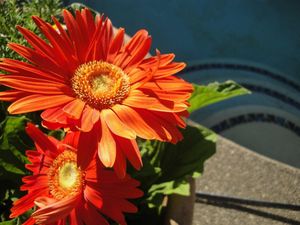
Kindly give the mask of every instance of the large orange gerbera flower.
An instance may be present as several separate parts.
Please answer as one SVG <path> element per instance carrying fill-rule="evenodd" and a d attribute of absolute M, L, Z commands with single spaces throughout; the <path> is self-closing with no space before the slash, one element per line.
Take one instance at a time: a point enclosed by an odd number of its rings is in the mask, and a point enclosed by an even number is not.
<path fill-rule="evenodd" d="M 0 75 L 0 83 L 14 89 L 0 93 L 0 100 L 13 102 L 8 109 L 9 113 L 16 114 L 42 110 L 43 125 L 51 129 L 66 127 L 90 133 L 81 138 L 83 143 L 89 142 L 95 142 L 92 149 L 79 150 L 79 161 L 89 162 L 95 150 L 98 149 L 98 154 L 103 164 L 108 167 L 114 167 L 120 176 L 125 176 L 127 157 L 135 168 L 139 169 L 142 164 L 139 152 L 135 140 L 136 136 L 146 139 L 154 139 L 175 143 L 183 137 L 176 127 L 185 127 L 185 123 L 180 116 L 187 116 L 187 101 L 192 91 L 192 85 L 173 75 L 184 68 L 186 64 L 173 62 L 174 54 L 161 54 L 157 51 L 157 56 L 145 58 L 150 48 L 151 38 L 145 30 L 138 31 L 127 44 L 124 44 L 124 29 L 120 28 L 114 35 L 112 25 L 109 19 L 98 16 L 94 19 L 90 10 L 76 11 L 76 16 L 65 10 L 63 15 L 66 26 L 66 31 L 54 17 L 55 28 L 34 15 L 33 19 L 42 33 L 47 38 L 47 42 L 23 27 L 17 27 L 32 47 L 30 48 L 13 43 L 8 46 L 30 62 L 23 62 L 4 58 L 0 64 L 0 69 L 5 70 L 8 74 Z"/>
<path fill-rule="evenodd" d="M 26 131 L 35 142 L 37 150 L 30 150 L 26 152 L 29 159 L 32 164 L 27 164 L 26 168 L 33 172 L 33 175 L 24 177 L 22 182 L 26 183 L 21 186 L 21 190 L 27 190 L 28 194 L 14 202 L 10 217 L 14 218 L 24 213 L 35 205 L 38 208 L 24 224 L 28 225 L 36 223 L 39 224 L 49 224 L 92 225 L 96 224 L 105 225 L 110 225 L 100 213 L 101 213 L 120 224 L 125 225 L 126 223 L 123 212 L 128 212 L 132 213 L 138 210 L 133 204 L 126 200 L 142 196 L 143 192 L 136 188 L 140 183 L 127 175 L 124 179 L 119 179 L 113 171 L 109 171 L 101 167 L 101 163 L 95 158 L 88 167 L 84 169 L 77 162 L 77 145 L 79 132 L 74 132 L 68 133 L 65 139 L 61 142 L 45 135 L 37 128 L 32 124 L 28 124 Z"/>

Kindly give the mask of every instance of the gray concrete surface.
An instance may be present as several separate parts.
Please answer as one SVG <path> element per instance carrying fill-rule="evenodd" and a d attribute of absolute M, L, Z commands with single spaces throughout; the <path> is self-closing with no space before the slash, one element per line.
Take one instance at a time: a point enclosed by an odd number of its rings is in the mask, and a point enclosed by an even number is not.
<path fill-rule="evenodd" d="M 220 136 L 217 143 L 217 151 L 215 155 L 205 163 L 205 168 L 204 175 L 196 181 L 196 191 L 206 192 L 245 198 L 300 205 L 300 170 L 286 165 L 262 156 L 236 144 Z M 264 207 L 259 207 L 237 204 L 220 204 L 210 203 L 203 199 L 200 203 L 195 203 L 193 225 L 253 225 L 265 225 L 300 224 L 300 211 L 296 211 L 283 209 L 276 209 Z"/>

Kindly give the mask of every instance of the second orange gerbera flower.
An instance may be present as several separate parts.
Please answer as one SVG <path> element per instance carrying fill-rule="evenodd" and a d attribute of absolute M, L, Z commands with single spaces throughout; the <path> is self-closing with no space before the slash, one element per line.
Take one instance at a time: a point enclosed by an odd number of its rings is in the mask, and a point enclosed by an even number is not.
<path fill-rule="evenodd" d="M 30 48 L 13 43 L 8 46 L 30 62 L 25 62 L 9 59 L 1 59 L 0 68 L 8 73 L 0 76 L 0 83 L 13 89 L 0 93 L 0 100 L 13 102 L 8 109 L 9 113 L 16 114 L 42 110 L 43 125 L 50 129 L 65 128 L 78 129 L 84 132 L 80 139 L 78 158 L 87 165 L 97 149 L 99 157 L 105 166 L 114 168 L 120 176 L 124 176 L 126 168 L 126 157 L 137 170 L 142 164 L 135 138 L 155 139 L 175 143 L 183 137 L 176 126 L 185 127 L 185 123 L 181 117 L 187 114 L 188 99 L 192 91 L 192 85 L 173 75 L 185 67 L 185 63 L 175 63 L 173 54 L 161 54 L 157 51 L 157 56 L 145 58 L 150 49 L 151 38 L 145 30 L 138 31 L 127 44 L 124 44 L 124 29 L 119 29 L 114 36 L 112 25 L 109 19 L 98 16 L 94 19 L 90 10 L 76 11 L 76 16 L 65 10 L 63 13 L 66 29 L 53 17 L 53 21 L 57 29 L 34 15 L 33 19 L 42 33 L 47 38 L 47 42 L 25 28 L 17 27 L 32 47 Z M 85 148 L 85 142 L 93 142 L 93 148 Z"/>
<path fill-rule="evenodd" d="M 59 141 L 52 137 L 48 137 L 32 124 L 28 124 L 26 130 L 35 143 L 36 150 L 29 150 L 25 152 L 31 164 L 27 164 L 26 168 L 30 170 L 33 174 L 22 179 L 24 183 L 20 190 L 29 192 L 25 196 L 15 201 L 11 211 L 11 219 L 19 216 L 35 206 L 34 211 L 31 216 L 23 225 L 44 224 L 63 225 L 67 224 L 72 225 L 109 225 L 105 217 L 108 217 L 122 225 L 126 225 L 124 212 L 133 213 L 137 212 L 137 208 L 130 202 L 126 199 L 133 199 L 143 196 L 142 191 L 137 188 L 140 182 L 127 175 L 123 179 L 119 179 L 114 172 L 104 168 L 97 158 L 94 158 L 87 168 L 83 168 L 77 160 L 77 152 L 78 136 L 79 132 L 69 132 L 63 140 Z"/>

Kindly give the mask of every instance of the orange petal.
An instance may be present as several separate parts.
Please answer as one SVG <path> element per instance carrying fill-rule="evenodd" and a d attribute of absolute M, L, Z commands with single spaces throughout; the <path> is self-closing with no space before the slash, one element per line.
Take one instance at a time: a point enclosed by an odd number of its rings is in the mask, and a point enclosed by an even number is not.
<path fill-rule="evenodd" d="M 130 53 L 131 57 L 129 57 L 130 59 L 127 65 L 126 66 L 125 72 L 127 72 L 129 69 L 134 67 L 138 65 L 145 57 L 149 51 L 151 46 L 152 41 L 151 37 L 148 37 L 142 42 Z M 125 62 L 124 63 L 125 65 Z"/>
<path fill-rule="evenodd" d="M 171 53 L 172 54 L 160 54 L 159 57 L 157 55 L 155 56 L 150 57 L 143 60 L 142 63 L 139 64 L 139 67 L 144 68 L 152 68 L 152 67 L 157 65 L 158 58 L 160 60 L 159 65 L 162 66 L 168 65 L 171 61 L 172 62 L 175 57 L 175 54 Z"/>
<path fill-rule="evenodd" d="M 170 141 L 170 142 L 175 144 L 178 141 L 182 139 L 182 134 L 181 134 L 176 126 L 178 124 L 174 123 L 170 123 L 167 119 L 166 121 L 163 117 L 158 116 L 162 112 L 156 113 L 154 113 L 150 111 L 144 110 L 139 110 L 139 114 L 140 112 L 142 116 L 146 117 L 147 123 L 153 124 L 153 125 L 161 135 L 165 134 L 165 138 L 163 135 L 165 141 Z M 169 113 L 166 113 L 165 116 L 166 118 L 166 115 Z M 155 122 L 153 121 L 154 119 L 155 121 Z"/>
<path fill-rule="evenodd" d="M 65 69 L 71 73 L 76 69 L 78 62 L 77 58 L 75 56 L 75 52 L 73 46 L 71 45 L 69 40 L 65 36 L 65 31 L 63 32 L 58 31 L 53 28 L 50 24 L 44 21 L 40 18 L 36 16 L 33 16 L 33 19 L 37 26 L 44 35 L 49 41 L 52 47 L 52 52 L 54 52 L 55 53 L 53 57 L 55 61 Z M 61 26 L 57 24 L 57 28 L 61 30 Z M 68 74 L 64 74 L 67 76 L 68 78 Z M 54 22 L 56 22 L 55 20 L 54 18 Z"/>
<path fill-rule="evenodd" d="M 193 87 L 191 83 L 186 82 L 180 78 L 173 76 L 171 77 L 156 80 L 153 82 L 148 82 L 143 85 L 144 90 L 145 89 L 147 88 L 151 90 L 152 89 L 160 89 L 168 92 L 171 91 L 172 91 L 193 92 Z"/>
<path fill-rule="evenodd" d="M 31 217 L 29 219 L 25 221 L 22 225 L 34 225 L 35 224 L 35 220 Z"/>
<path fill-rule="evenodd" d="M 158 65 L 158 67 L 153 76 L 156 79 L 158 79 L 171 76 L 179 72 L 185 68 L 186 64 L 181 62 L 172 62 L 175 56 L 174 54 L 158 54 L 160 55 L 149 57 L 151 58 L 144 59 L 139 65 L 140 69 L 148 70 Z"/>
<path fill-rule="evenodd" d="M 98 147 L 98 154 L 101 161 L 106 167 L 113 167 L 116 157 L 116 143 L 110 131 L 103 118 L 100 115 L 101 121 L 101 129 L 102 133 L 100 141 Z"/>
<path fill-rule="evenodd" d="M 109 48 L 109 52 L 107 57 L 107 61 L 111 63 L 112 63 L 115 57 L 119 51 L 123 44 L 124 39 L 124 35 L 125 31 L 123 28 L 120 28 L 112 41 Z"/>
<path fill-rule="evenodd" d="M 101 115 L 102 117 L 105 121 L 110 130 L 115 134 L 122 137 L 130 139 L 135 139 L 136 137 L 136 135 L 134 131 L 123 123 L 115 113 L 110 109 L 105 109 L 101 111 Z"/>
<path fill-rule="evenodd" d="M 78 210 L 74 210 L 76 209 L 72 210 L 69 216 L 69 224 L 74 225 L 84 225 L 84 224 L 81 218 L 81 215 L 79 215 Z"/>
<path fill-rule="evenodd" d="M 85 170 L 89 165 L 94 158 L 97 150 L 98 148 L 98 136 L 102 134 L 100 133 L 99 135 L 99 128 L 98 124 L 96 124 L 91 132 L 80 132 L 80 134 L 78 142 L 77 159 L 77 163 L 79 167 L 83 170 Z"/>
<path fill-rule="evenodd" d="M 97 211 L 98 206 L 95 207 L 89 204 L 84 204 L 80 209 L 78 213 L 80 216 L 80 220 L 82 220 L 84 224 L 89 225 L 109 225 L 109 224 L 104 217 L 100 214 L 98 210 Z M 122 225 L 126 225 L 124 224 L 119 224 Z"/>
<path fill-rule="evenodd" d="M 29 61 L 34 64 L 37 65 L 43 69 L 53 72 L 57 74 L 64 74 L 64 75 L 69 73 L 65 68 L 60 66 L 57 62 L 51 59 L 45 55 L 38 52 L 28 47 L 23 46 L 19 44 L 13 43 L 9 43 L 8 46 L 10 48 Z"/>
<path fill-rule="evenodd" d="M 46 121 L 42 121 L 41 124 L 44 128 L 51 130 L 56 130 L 62 128 L 63 128 L 62 124 L 58 123 L 54 123 Z"/>
<path fill-rule="evenodd" d="M 109 48 L 113 35 L 113 27 L 110 19 L 108 18 L 107 18 L 104 23 L 103 37 L 101 39 L 101 44 L 102 48 L 101 49 L 103 57 L 104 58 L 98 58 L 98 60 L 100 59 L 107 60 L 107 56 L 108 54 Z"/>
<path fill-rule="evenodd" d="M 35 34 L 32 32 L 26 29 L 19 26 L 17 26 L 17 28 L 23 35 L 30 45 L 40 54 L 46 57 L 50 61 L 55 62 L 55 60 L 58 64 L 63 64 L 62 60 L 61 52 L 63 51 L 59 51 L 56 49 L 54 49 L 50 46 L 43 40 Z M 38 17 L 33 17 L 33 20 L 36 20 L 37 18 Z M 40 23 L 45 23 L 44 21 L 40 20 Z M 66 58 L 63 54 L 65 61 L 66 59 Z M 39 24 L 37 24 L 38 26 L 39 28 Z M 56 31 L 55 33 L 58 35 Z M 53 29 L 50 25 L 49 26 Z M 44 34 L 46 33 L 44 32 L 43 32 Z M 52 43 L 51 43 L 52 45 L 54 44 Z M 63 46 L 65 45 L 60 45 Z"/>
<path fill-rule="evenodd" d="M 99 15 L 95 17 L 98 18 L 95 25 L 96 25 L 95 30 L 89 45 L 86 51 L 85 61 L 92 61 L 96 59 L 97 52 L 97 48 L 99 44 L 99 39 L 101 39 L 103 30 L 103 16 L 104 15 L 100 16 Z"/>
<path fill-rule="evenodd" d="M 102 199 L 101 194 L 94 189 L 92 188 L 88 185 L 87 185 L 84 190 L 84 198 L 96 207 L 96 208 L 101 209 L 103 204 L 103 197 Z"/>
<path fill-rule="evenodd" d="M 126 162 L 126 158 L 121 149 L 117 147 L 116 150 L 117 151 L 116 158 L 114 166 L 113 165 L 114 170 L 119 178 L 123 179 L 126 175 L 126 166 L 127 168 Z"/>
<path fill-rule="evenodd" d="M 139 170 L 143 164 L 138 146 L 135 140 L 131 140 L 122 138 L 121 137 L 117 137 L 116 140 L 118 144 L 118 146 L 120 146 L 123 152 L 126 156 L 135 169 Z"/>
<path fill-rule="evenodd" d="M 37 211 L 33 212 L 31 216 L 35 219 L 37 224 L 47 224 L 52 223 L 67 216 L 76 206 L 77 202 L 81 199 L 79 195 L 75 195 L 55 202 L 50 200 L 46 197 L 41 197 L 36 199 L 35 202 L 36 205 L 40 205 L 44 206 L 44 207 L 37 210 Z"/>
<path fill-rule="evenodd" d="M 96 28 L 94 18 L 90 10 L 85 8 L 86 9 L 81 10 L 81 11 L 83 22 L 86 28 L 87 33 L 86 35 L 91 38 L 92 38 L 92 37 L 94 33 Z"/>
<path fill-rule="evenodd" d="M 112 24 L 110 20 L 106 18 L 103 23 L 103 15 L 102 17 L 98 17 L 100 21 L 96 22 L 97 26 L 92 40 L 86 52 L 86 59 L 87 61 L 96 60 L 101 60 L 106 61 L 108 53 L 109 45 L 110 45 L 113 34 Z"/>
<path fill-rule="evenodd" d="M 44 195 L 48 193 L 48 189 L 39 189 L 30 192 L 26 195 L 15 201 L 14 200 L 13 206 L 11 209 L 11 213 L 9 217 L 12 218 L 14 218 L 24 213 L 34 206 L 34 200 L 38 197 Z"/>
<path fill-rule="evenodd" d="M 0 62 L 0 69 L 2 69 L 8 72 L 13 75 L 19 75 L 33 78 L 46 79 L 47 81 L 54 82 L 65 83 L 65 79 L 61 74 L 57 74 L 53 72 L 43 70 L 41 67 L 38 67 L 32 64 L 27 63 L 16 60 L 4 58 L 2 62 Z"/>
<path fill-rule="evenodd" d="M 32 94 L 34 95 L 27 96 L 16 101 L 11 104 L 8 108 L 9 113 L 13 114 L 17 114 L 31 112 L 41 110 L 58 106 L 69 102 L 73 100 L 74 98 L 69 96 L 63 95 L 55 95 L 49 96 L 37 94 Z"/>
<path fill-rule="evenodd" d="M 65 124 L 71 121 L 68 121 L 68 115 L 63 111 L 63 107 L 61 106 L 57 106 L 59 107 L 48 108 L 50 109 L 45 109 L 41 114 L 41 118 L 46 121 L 55 124 L 53 123 Z"/>
<path fill-rule="evenodd" d="M 22 33 L 25 38 L 30 45 L 36 50 L 48 56 L 48 57 L 55 58 L 55 52 L 50 50 L 52 50 L 52 49 L 45 41 L 31 31 L 24 28 L 18 25 L 16 27 L 20 33 Z"/>
<path fill-rule="evenodd" d="M 70 146 L 77 150 L 78 146 L 79 139 L 80 135 L 80 132 L 79 131 L 75 132 L 69 131 L 66 135 L 62 142 L 65 144 Z"/>
<path fill-rule="evenodd" d="M 83 34 L 83 31 L 71 13 L 67 10 L 63 10 L 63 15 L 65 23 L 66 24 L 70 39 L 74 44 L 77 51 L 77 58 L 78 56 L 80 63 L 84 62 L 84 58 L 85 54 L 84 49 L 86 49 L 89 43 L 86 41 L 84 41 L 84 38 L 85 34 Z"/>
<path fill-rule="evenodd" d="M 46 197 L 42 196 L 44 197 L 40 197 L 34 202 L 37 207 L 39 208 L 43 208 L 47 206 L 48 205 L 55 203 L 56 201 L 58 201 L 53 198 Z"/>
<path fill-rule="evenodd" d="M 170 132 L 165 126 L 165 122 L 158 117 L 157 117 L 150 111 L 142 109 L 135 109 L 135 110 L 144 120 L 147 125 L 152 127 L 156 134 L 160 137 L 158 140 L 165 141 L 170 141 L 172 140 L 172 136 Z M 173 125 L 172 129 L 178 129 L 174 126 L 176 125 Z"/>
<path fill-rule="evenodd" d="M 122 68 L 123 68 L 128 64 L 132 57 L 130 56 L 134 56 L 140 48 L 141 45 L 142 47 L 144 42 L 148 37 L 148 32 L 145 30 L 139 30 L 131 39 L 120 51 L 120 53 L 115 59 L 113 63 L 114 64 Z M 147 54 L 146 52 L 145 56 Z"/>
<path fill-rule="evenodd" d="M 81 100 L 77 98 L 67 104 L 63 107 L 63 111 L 67 113 L 71 118 L 78 119 L 81 117 L 83 109 L 84 109 L 85 103 Z"/>
<path fill-rule="evenodd" d="M 76 127 L 79 127 L 77 128 L 84 132 L 90 132 L 94 125 L 99 119 L 100 114 L 98 110 L 94 109 L 87 105 L 86 105 L 83 111 L 81 118 L 80 124 Z"/>
<path fill-rule="evenodd" d="M 47 175 L 43 175 L 37 174 L 38 175 L 26 176 L 28 177 L 23 177 L 22 182 L 23 180 L 24 184 L 20 186 L 20 190 L 23 191 L 27 191 L 25 190 L 32 191 L 38 189 L 47 189 L 48 187 L 48 179 Z M 41 161 L 37 162 L 40 163 L 40 162 Z"/>
<path fill-rule="evenodd" d="M 57 150 L 56 145 L 40 130 L 33 124 L 32 123 L 28 123 L 25 129 L 26 129 L 26 132 L 36 144 L 40 147 L 44 154 L 54 159 L 59 153 Z"/>
<path fill-rule="evenodd" d="M 16 100 L 27 96 L 30 93 L 22 92 L 24 91 L 14 90 L 10 90 L 6 91 L 0 92 L 0 100 L 5 101 L 16 101 Z"/>
<path fill-rule="evenodd" d="M 132 129 L 139 137 L 146 139 L 159 139 L 159 137 L 155 132 L 152 127 L 147 125 L 144 120 L 135 110 L 130 107 L 123 105 L 115 104 L 112 108 L 122 122 Z"/>
<path fill-rule="evenodd" d="M 114 207 L 119 204 L 117 203 L 119 202 L 115 202 L 109 201 L 112 199 L 105 199 L 111 204 L 104 204 L 102 209 L 101 210 L 102 213 L 107 216 L 111 218 L 119 224 L 122 225 L 127 225 L 125 218 L 122 212 L 119 207 Z"/>
<path fill-rule="evenodd" d="M 152 70 L 146 70 L 148 71 L 138 69 L 136 68 L 137 69 L 133 69 L 128 73 L 130 80 L 130 85 L 132 90 L 135 89 L 140 88 L 138 87 L 142 86 L 150 80 L 151 80 L 152 76 Z"/>
<path fill-rule="evenodd" d="M 52 19 L 56 26 L 58 30 L 60 35 L 64 42 L 66 47 L 66 50 L 71 49 L 69 50 L 73 50 L 73 47 L 72 43 L 66 31 L 59 22 L 53 15 L 52 18 Z M 70 54 L 69 52 L 65 52 L 68 54 Z M 72 54 L 73 51 L 70 53 Z"/>
<path fill-rule="evenodd" d="M 158 69 L 153 76 L 156 78 L 154 79 L 159 79 L 173 75 L 183 70 L 186 66 L 186 64 L 184 63 L 171 63 L 171 64 L 161 67 L 158 68 Z"/>
<path fill-rule="evenodd" d="M 16 89 L 24 91 L 33 93 L 48 94 L 52 94 L 56 95 L 60 94 L 71 93 L 71 91 L 69 87 L 64 84 L 59 83 L 55 82 L 51 82 L 47 80 L 22 76 L 6 75 L 4 76 L 0 76 L 0 83 L 3 85 Z"/>
<path fill-rule="evenodd" d="M 158 112 L 154 112 L 152 113 L 157 114 L 165 120 L 169 122 L 171 124 L 175 124 L 181 128 L 185 128 L 186 127 L 186 123 L 182 116 L 181 116 L 176 113 L 172 113 L 171 115 L 168 113 Z"/>
<path fill-rule="evenodd" d="M 185 104 L 180 102 L 176 102 L 165 100 L 161 100 L 151 96 L 147 95 L 144 93 L 138 90 L 132 90 L 129 96 L 121 103 L 123 104 L 131 107 L 142 108 L 150 110 L 166 112 L 178 112 L 186 110 L 188 106 Z"/>
<path fill-rule="evenodd" d="M 126 200 L 122 199 L 117 201 L 119 202 L 118 203 L 122 209 L 123 212 L 130 213 L 136 213 L 138 210 L 136 206 L 130 202 Z"/>
<path fill-rule="evenodd" d="M 91 36 L 87 35 L 89 31 L 88 32 L 89 28 L 90 27 L 87 27 L 85 22 L 82 16 L 81 11 L 77 10 L 75 12 L 75 19 L 78 25 L 78 29 L 81 31 L 82 35 L 82 41 L 86 43 L 84 44 L 88 44 L 89 42 L 89 38 L 90 40 Z"/>

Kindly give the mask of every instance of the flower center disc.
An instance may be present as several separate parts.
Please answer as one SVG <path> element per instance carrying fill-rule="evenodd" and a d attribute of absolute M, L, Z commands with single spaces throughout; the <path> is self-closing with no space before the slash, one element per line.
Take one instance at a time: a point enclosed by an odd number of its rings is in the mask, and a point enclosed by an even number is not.
<path fill-rule="evenodd" d="M 81 192 L 83 184 L 83 177 L 84 175 L 80 168 L 77 167 L 76 157 L 76 153 L 70 150 L 66 150 L 56 157 L 49 169 L 48 175 L 49 187 L 50 192 L 53 197 L 59 200 L 67 196 L 72 196 L 77 194 Z"/>
<path fill-rule="evenodd" d="M 60 186 L 66 189 L 69 189 L 73 187 L 76 183 L 79 176 L 79 172 L 75 163 L 73 162 L 67 162 L 60 168 L 58 177 Z"/>
<path fill-rule="evenodd" d="M 73 90 L 77 96 L 79 98 L 88 104 L 92 107 L 98 109 L 102 109 L 107 108 L 115 104 L 122 102 L 123 99 L 127 97 L 130 88 L 130 84 L 128 75 L 120 68 L 112 64 L 106 62 L 100 61 L 93 61 L 80 65 L 75 72 L 71 80 L 71 83 Z"/>

